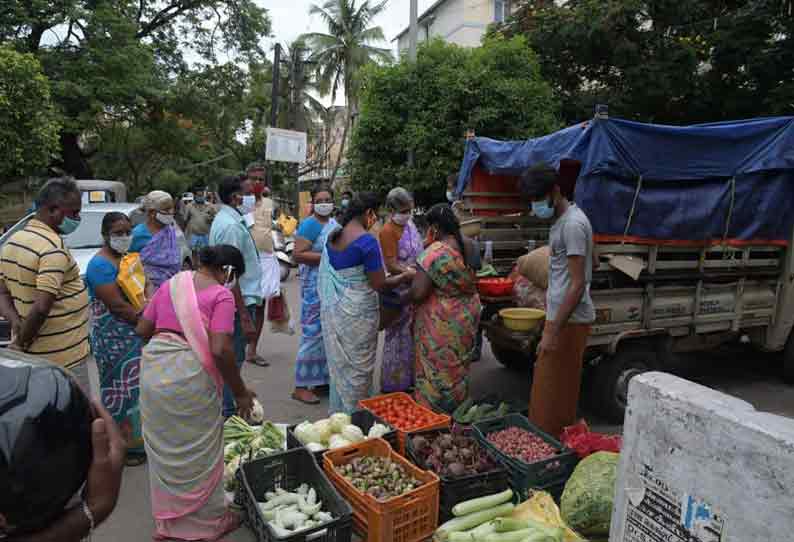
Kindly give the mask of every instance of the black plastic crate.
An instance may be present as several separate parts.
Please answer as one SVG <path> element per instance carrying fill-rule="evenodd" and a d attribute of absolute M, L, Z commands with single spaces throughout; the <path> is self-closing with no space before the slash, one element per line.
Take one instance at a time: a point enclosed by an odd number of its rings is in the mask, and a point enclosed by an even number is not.
<path fill-rule="evenodd" d="M 512 414 L 501 418 L 492 419 L 477 423 L 473 425 L 477 440 L 487 448 L 493 451 L 508 470 L 515 486 L 522 488 L 542 487 L 566 481 L 571 475 L 579 460 L 575 452 L 565 447 L 558 441 L 530 423 L 526 417 L 516 414 Z M 536 435 L 559 451 L 557 455 L 534 463 L 526 463 L 522 460 L 508 455 L 501 451 L 487 440 L 488 434 L 508 428 L 516 426 Z"/>
<path fill-rule="evenodd" d="M 381 437 L 389 443 L 393 450 L 398 451 L 398 436 L 396 430 L 389 424 L 374 414 L 370 411 L 362 409 L 355 411 L 351 414 L 351 423 L 361 428 L 365 436 L 376 422 L 390 428 L 390 431 Z M 294 436 L 294 431 L 296 424 L 287 427 L 287 449 L 301 448 L 305 446 Z M 322 465 L 322 458 L 327 449 L 312 453 L 319 465 Z"/>
<path fill-rule="evenodd" d="M 508 486 L 508 472 L 489 448 L 482 446 L 471 429 L 466 429 L 465 434 L 476 441 L 481 448 L 488 454 L 494 462 L 496 468 L 492 471 L 455 478 L 447 478 L 436 472 L 440 479 L 439 514 L 439 521 L 443 523 L 453 517 L 452 508 L 457 504 L 464 501 L 504 491 Z M 420 468 L 428 470 L 427 464 L 420 460 L 412 444 L 413 437 L 422 436 L 431 439 L 442 433 L 451 433 L 450 429 L 435 429 L 410 434 L 406 440 L 406 456 L 409 460 Z"/>
<path fill-rule="evenodd" d="M 255 534 L 258 542 L 304 542 L 308 539 L 312 542 L 350 542 L 352 535 L 352 508 L 338 493 L 317 463 L 311 453 L 304 448 L 297 448 L 243 464 L 238 472 L 242 487 L 243 502 L 248 524 Z M 331 522 L 284 537 L 278 537 L 271 529 L 261 514 L 258 502 L 265 502 L 265 493 L 280 488 L 294 492 L 304 482 L 315 489 L 319 501 L 323 502 L 323 509 L 335 517 Z"/>

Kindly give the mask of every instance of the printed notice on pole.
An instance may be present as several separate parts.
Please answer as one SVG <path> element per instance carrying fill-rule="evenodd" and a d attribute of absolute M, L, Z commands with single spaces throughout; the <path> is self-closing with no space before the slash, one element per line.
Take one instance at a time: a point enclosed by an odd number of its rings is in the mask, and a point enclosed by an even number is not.
<path fill-rule="evenodd" d="M 299 132 L 268 127 L 266 131 L 267 138 L 266 147 L 266 160 L 295 163 L 302 163 L 306 161 L 307 153 L 307 134 L 304 132 Z"/>
<path fill-rule="evenodd" d="M 631 487 L 627 488 L 627 503 L 622 542 L 722 542 L 725 522 L 706 502 L 699 500 L 694 496 L 682 493 L 671 487 L 658 477 L 650 466 L 645 465 L 631 483 Z"/>

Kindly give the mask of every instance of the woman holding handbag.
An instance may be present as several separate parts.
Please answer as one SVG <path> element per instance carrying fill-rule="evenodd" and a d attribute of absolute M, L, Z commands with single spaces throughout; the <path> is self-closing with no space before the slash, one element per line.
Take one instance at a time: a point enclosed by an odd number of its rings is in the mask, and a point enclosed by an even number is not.
<path fill-rule="evenodd" d="M 140 311 L 124 294 L 118 283 L 119 267 L 130 246 L 132 224 L 124 213 L 112 212 L 104 216 L 101 228 L 104 245 L 90 261 L 87 268 L 85 279 L 91 301 L 91 317 L 90 342 L 99 373 L 100 396 L 102 403 L 122 429 L 128 442 L 127 466 L 140 465 L 146 461 L 141 431 L 139 408 L 139 378 L 142 341 L 135 331 Z"/>

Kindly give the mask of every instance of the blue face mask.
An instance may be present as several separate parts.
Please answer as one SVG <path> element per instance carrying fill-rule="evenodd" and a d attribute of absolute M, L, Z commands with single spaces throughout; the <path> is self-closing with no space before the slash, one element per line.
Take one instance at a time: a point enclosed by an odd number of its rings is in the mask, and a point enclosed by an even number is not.
<path fill-rule="evenodd" d="M 537 201 L 533 201 L 531 208 L 534 215 L 539 218 L 543 220 L 548 220 L 554 216 L 554 207 L 550 204 L 548 199 Z"/>
<path fill-rule="evenodd" d="M 80 219 L 76 219 L 66 216 L 65 216 L 62 222 L 59 227 L 60 232 L 64 235 L 68 235 L 72 233 L 79 227 L 80 223 Z"/>

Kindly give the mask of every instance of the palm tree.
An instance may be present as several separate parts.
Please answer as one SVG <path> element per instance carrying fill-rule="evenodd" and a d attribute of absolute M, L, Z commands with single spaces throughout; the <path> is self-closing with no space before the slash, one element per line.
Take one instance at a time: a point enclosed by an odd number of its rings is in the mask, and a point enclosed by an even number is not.
<path fill-rule="evenodd" d="M 280 87 L 285 94 L 285 101 L 288 105 L 286 113 L 289 125 L 300 131 L 305 131 L 312 126 L 314 120 L 323 116 L 326 109 L 316 96 L 321 94 L 319 86 L 316 80 L 315 74 L 305 69 L 309 52 L 305 40 L 299 38 L 284 47 L 286 69 L 282 76 L 283 80 Z"/>
<path fill-rule="evenodd" d="M 320 16 L 327 26 L 329 33 L 308 33 L 304 38 L 313 51 L 310 60 L 316 63 L 316 71 L 321 92 L 325 95 L 330 94 L 333 103 L 341 89 L 344 93 L 347 109 L 347 114 L 338 158 L 331 177 L 332 186 L 337 175 L 345 149 L 345 145 L 352 118 L 352 113 L 357 107 L 357 97 L 360 83 L 359 70 L 368 63 L 380 61 L 387 62 L 393 60 L 390 50 L 371 45 L 385 40 L 382 29 L 378 26 L 370 27 L 371 21 L 385 9 L 389 0 L 379 0 L 373 3 L 368 0 L 328 0 L 322 6 L 312 5 L 310 14 Z"/>

